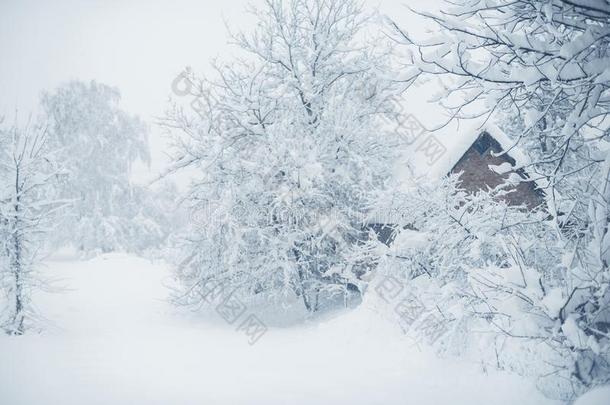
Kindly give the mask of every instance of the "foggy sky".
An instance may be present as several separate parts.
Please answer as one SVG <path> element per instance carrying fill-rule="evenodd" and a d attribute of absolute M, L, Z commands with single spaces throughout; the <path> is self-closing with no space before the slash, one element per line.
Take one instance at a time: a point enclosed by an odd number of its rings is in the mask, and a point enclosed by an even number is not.
<path fill-rule="evenodd" d="M 246 5 L 258 1 L 238 0 L 210 1 L 184 0 L 165 1 L 159 0 L 52 0 L 0 0 L 0 114 L 12 116 L 15 109 L 19 108 L 19 116 L 35 113 L 41 90 L 51 90 L 66 81 L 75 79 L 88 81 L 93 79 L 119 88 L 122 94 L 122 107 L 131 113 L 138 114 L 149 123 L 162 114 L 166 106 L 173 78 L 186 66 L 192 66 L 196 72 L 206 72 L 213 57 L 229 57 L 234 51 L 228 46 L 225 22 L 233 29 L 247 30 L 253 26 L 253 17 L 244 11 Z M 163 156 L 164 142 L 158 129 L 151 125 L 152 171 L 156 173 L 165 163 Z M 400 21 L 407 13 L 403 0 L 367 1 L 367 6 L 374 7 L 378 4 L 381 11 Z M 431 2 L 418 1 L 409 3 L 416 6 Z M 149 176 L 140 170 L 140 176 Z"/>

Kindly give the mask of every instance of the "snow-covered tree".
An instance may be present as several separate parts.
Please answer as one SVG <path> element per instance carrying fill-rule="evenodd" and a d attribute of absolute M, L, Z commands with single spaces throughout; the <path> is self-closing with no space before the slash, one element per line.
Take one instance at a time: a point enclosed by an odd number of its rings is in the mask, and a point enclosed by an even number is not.
<path fill-rule="evenodd" d="M 412 49 L 412 60 L 418 74 L 446 77 L 445 106 L 450 110 L 452 119 L 483 117 L 503 120 L 505 128 L 513 135 L 515 146 L 529 153 L 530 162 L 525 168 L 549 196 L 547 209 L 553 226 L 547 229 L 562 246 L 560 264 L 566 268 L 554 276 L 555 288 L 541 288 L 542 300 L 553 301 L 555 327 L 546 329 L 540 319 L 539 338 L 557 344 L 572 361 L 568 370 L 576 391 L 608 381 L 610 377 L 608 365 L 610 348 L 610 227 L 610 156 L 609 152 L 610 104 L 610 35 L 610 6 L 606 1 L 466 0 L 448 4 L 441 15 L 421 14 L 430 22 L 438 26 L 438 34 L 432 37 L 414 37 L 403 27 L 391 22 L 400 39 Z M 494 281 L 489 286 L 497 293 L 504 291 L 512 297 L 522 293 L 507 283 Z M 531 243 L 541 249 L 546 238 Z M 544 268 L 535 271 L 538 277 L 544 277 Z M 495 277 L 491 272 L 483 277 Z"/>
<path fill-rule="evenodd" d="M 60 180 L 57 197 L 73 200 L 71 212 L 62 228 L 64 231 L 57 234 L 59 244 L 72 244 L 83 252 L 100 251 L 105 252 L 120 249 L 130 250 L 133 241 L 130 229 L 138 225 L 133 222 L 145 215 L 134 209 L 133 197 L 136 193 L 130 179 L 132 165 L 139 160 L 147 162 L 149 157 L 146 126 L 140 119 L 125 112 L 119 106 L 120 94 L 117 89 L 95 82 L 86 83 L 75 81 L 61 86 L 53 92 L 44 94 L 41 101 L 49 121 L 49 142 L 58 152 L 66 173 Z"/>
<path fill-rule="evenodd" d="M 440 351 L 465 356 L 476 355 L 478 360 L 493 366 L 515 370 L 539 379 L 539 387 L 550 395 L 568 397 L 572 394 L 571 372 L 574 365 L 574 345 L 584 345 L 587 340 L 570 329 L 571 322 L 564 323 L 566 294 L 569 290 L 568 266 L 562 260 L 563 246 L 544 208 L 531 213 L 527 208 L 507 205 L 501 197 L 511 189 L 509 185 L 521 181 L 517 176 L 503 187 L 486 192 L 468 193 L 460 188 L 458 175 L 435 181 L 414 179 L 410 187 L 394 194 L 394 203 L 401 215 L 394 215 L 396 234 L 393 245 L 381 249 L 379 271 L 382 275 L 399 279 L 405 290 L 400 302 L 394 302 L 394 310 L 407 333 L 414 338 L 436 346 Z M 606 339 L 600 339 L 599 351 L 591 359 L 597 363 L 595 374 L 601 378 L 608 371 L 609 359 Z"/>
<path fill-rule="evenodd" d="M 215 64 L 216 78 L 197 78 L 190 70 L 181 75 L 180 93 L 193 95 L 192 110 L 175 106 L 164 124 L 176 134 L 175 168 L 193 166 L 199 169 L 200 178 L 191 187 L 189 200 L 199 219 L 191 233 L 178 276 L 184 282 L 187 301 L 199 302 L 210 284 L 221 283 L 230 291 L 238 290 L 243 296 L 258 295 L 285 300 L 298 296 L 309 311 L 315 311 L 323 298 L 345 293 L 349 286 L 359 286 L 359 276 L 367 270 L 372 258 L 360 249 L 368 234 L 363 229 L 371 198 L 383 188 L 393 154 L 391 146 L 394 140 L 383 131 L 382 119 L 393 111 L 392 96 L 396 94 L 387 42 L 381 37 L 369 42 L 373 18 L 363 12 L 357 2 L 349 0 L 268 0 L 262 8 L 252 10 L 258 19 L 257 28 L 250 34 L 234 34 L 233 41 L 241 51 L 243 57 Z"/>
<path fill-rule="evenodd" d="M 32 289 L 40 286 L 40 280 L 36 273 L 37 262 L 45 241 L 46 235 L 64 204 L 60 201 L 52 200 L 53 183 L 59 172 L 54 163 L 54 156 L 49 152 L 47 131 L 45 126 L 29 124 L 23 127 L 16 125 L 0 127 L 0 204 L 0 286 L 6 295 L 8 305 L 3 311 L 0 318 L 2 326 L 7 333 L 19 335 L 23 334 L 32 318 L 33 313 L 30 301 Z"/>

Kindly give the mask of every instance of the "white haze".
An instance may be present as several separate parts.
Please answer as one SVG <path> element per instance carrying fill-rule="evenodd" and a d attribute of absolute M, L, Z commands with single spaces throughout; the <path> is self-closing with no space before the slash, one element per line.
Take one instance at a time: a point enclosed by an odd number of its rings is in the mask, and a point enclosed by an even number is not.
<path fill-rule="evenodd" d="M 61 0 L 51 1 L 31 0 L 0 1 L 0 115 L 12 116 L 14 110 L 18 109 L 21 118 L 36 113 L 39 96 L 43 90 L 51 90 L 69 80 L 93 80 L 120 88 L 122 95 L 122 105 L 128 112 L 139 115 L 151 125 L 151 143 L 152 161 L 151 170 L 141 166 L 134 175 L 141 183 L 153 178 L 166 164 L 164 148 L 166 144 L 160 130 L 154 125 L 156 117 L 161 116 L 166 108 L 173 78 L 187 66 L 204 73 L 210 69 L 210 61 L 216 57 L 225 58 L 234 53 L 228 42 L 226 21 L 232 30 L 247 30 L 253 26 L 253 17 L 245 11 L 247 5 L 259 2 L 246 0 L 216 1 L 181 0 L 170 1 L 156 0 Z M 381 0 L 366 2 L 369 8 L 379 7 L 380 11 L 408 24 L 410 30 L 416 29 L 417 21 L 409 13 L 404 0 Z M 408 2 L 410 6 L 429 6 L 435 2 L 417 0 Z"/>

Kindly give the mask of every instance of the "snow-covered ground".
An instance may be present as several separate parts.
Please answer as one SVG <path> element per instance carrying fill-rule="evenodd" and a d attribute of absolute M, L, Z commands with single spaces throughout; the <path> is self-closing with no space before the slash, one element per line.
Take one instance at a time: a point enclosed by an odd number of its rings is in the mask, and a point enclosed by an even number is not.
<path fill-rule="evenodd" d="M 49 320 L 42 333 L 33 333 L 20 337 L 0 337 L 0 404 L 12 405 L 31 404 L 131 404 L 197 404 L 414 404 L 553 404 L 538 393 L 532 383 L 510 374 L 491 372 L 484 374 L 479 366 L 440 359 L 415 347 L 403 338 L 395 325 L 382 320 L 365 305 L 351 312 L 298 326 L 273 327 L 253 346 L 248 345 L 246 336 L 220 320 L 176 309 L 167 302 L 168 291 L 163 285 L 169 274 L 166 266 L 130 256 L 113 254 L 86 261 L 58 257 L 48 262 L 45 270 L 46 276 L 61 280 L 54 285 L 66 287 L 61 293 L 37 293 L 36 304 Z"/>

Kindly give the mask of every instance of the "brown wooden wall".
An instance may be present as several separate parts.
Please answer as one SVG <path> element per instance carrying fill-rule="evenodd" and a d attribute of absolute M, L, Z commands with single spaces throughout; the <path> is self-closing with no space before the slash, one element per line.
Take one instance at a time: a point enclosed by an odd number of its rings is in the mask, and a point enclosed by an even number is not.
<path fill-rule="evenodd" d="M 503 174 L 499 174 L 489 169 L 489 165 L 498 165 L 507 162 L 514 166 L 515 162 L 511 157 L 506 154 L 501 156 L 494 156 L 494 154 L 500 153 L 502 150 L 498 142 L 486 133 L 483 133 L 471 147 L 467 151 L 453 168 L 450 173 L 461 173 L 460 178 L 460 184 L 467 192 L 474 192 L 495 187 L 505 182 L 510 173 Z M 503 198 L 509 205 L 525 205 L 528 209 L 533 209 L 538 207 L 544 203 L 544 197 L 542 192 L 536 189 L 536 184 L 530 180 L 519 184 L 508 194 Z M 527 177 L 522 171 L 519 175 L 526 180 Z"/>

